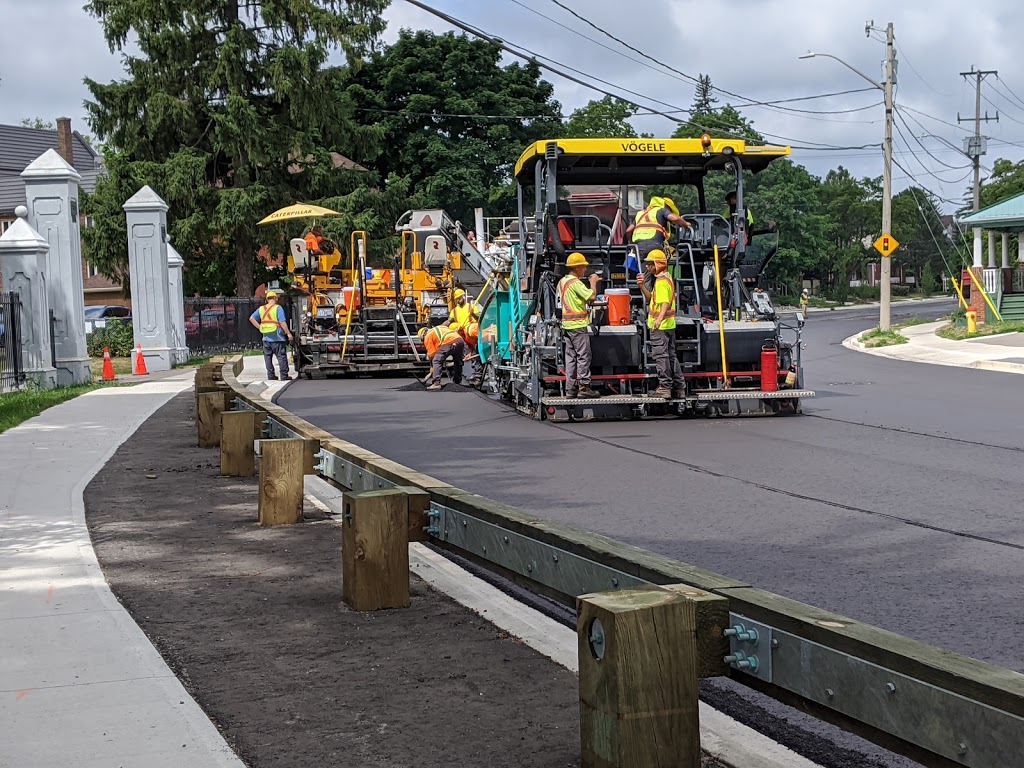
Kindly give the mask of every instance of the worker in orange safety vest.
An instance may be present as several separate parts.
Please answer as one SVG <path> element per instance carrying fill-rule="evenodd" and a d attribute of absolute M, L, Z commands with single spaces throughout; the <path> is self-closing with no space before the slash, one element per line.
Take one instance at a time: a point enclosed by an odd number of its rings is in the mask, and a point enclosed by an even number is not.
<path fill-rule="evenodd" d="M 423 327 L 419 332 L 419 337 L 423 342 L 431 363 L 431 374 L 427 391 L 440 391 L 442 386 L 440 381 L 444 366 L 449 356 L 453 362 L 451 377 L 454 384 L 462 384 L 463 359 L 465 348 L 465 342 L 457 330 L 453 330 L 444 324 L 428 329 Z"/>

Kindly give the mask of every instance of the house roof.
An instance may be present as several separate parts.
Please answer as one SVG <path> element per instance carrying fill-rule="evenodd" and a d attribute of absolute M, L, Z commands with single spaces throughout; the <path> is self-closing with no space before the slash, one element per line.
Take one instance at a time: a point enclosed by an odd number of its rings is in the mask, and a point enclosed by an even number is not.
<path fill-rule="evenodd" d="M 26 203 L 23 180 L 19 177 L 27 166 L 48 150 L 58 148 L 57 130 L 53 129 L 39 129 L 20 126 L 0 125 L 0 215 L 12 215 L 15 208 Z M 74 166 L 82 178 L 80 185 L 88 193 L 95 189 L 97 179 L 102 168 L 102 158 L 84 139 L 79 132 L 73 131 Z"/>
<path fill-rule="evenodd" d="M 961 223 L 969 226 L 990 229 L 997 229 L 1003 231 L 1024 231 L 1024 193 L 1023 193 L 964 216 L 960 218 Z"/>

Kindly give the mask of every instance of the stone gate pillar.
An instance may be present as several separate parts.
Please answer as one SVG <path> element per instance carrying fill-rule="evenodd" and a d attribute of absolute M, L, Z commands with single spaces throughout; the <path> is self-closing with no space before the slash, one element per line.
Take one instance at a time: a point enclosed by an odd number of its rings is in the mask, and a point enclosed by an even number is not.
<path fill-rule="evenodd" d="M 169 278 L 170 308 L 172 333 L 175 355 L 175 364 L 185 364 L 190 356 L 186 341 L 183 294 L 183 270 L 184 260 L 171 243 L 168 235 L 167 240 L 167 251 Z"/>
<path fill-rule="evenodd" d="M 78 202 L 80 175 L 54 149 L 49 149 L 26 168 L 21 175 L 24 180 L 31 227 L 49 243 L 46 272 L 49 306 L 55 317 L 53 332 L 55 340 L 57 379 L 60 386 L 88 383 L 92 380 L 92 369 L 86 346 L 79 211 Z"/>
<path fill-rule="evenodd" d="M 28 209 L 20 205 L 16 210 L 17 219 L 0 238 L 0 271 L 4 290 L 18 293 L 21 303 L 20 324 L 22 363 L 26 372 L 26 379 L 42 389 L 54 389 L 57 385 L 57 372 L 51 361 L 47 260 L 50 247 L 46 240 L 27 223 Z M 13 334 L 13 328 L 6 328 L 5 333 Z"/>
<path fill-rule="evenodd" d="M 173 332 L 171 319 L 166 222 L 167 205 L 147 184 L 123 205 L 127 219 L 134 341 L 136 345 L 141 345 L 148 371 L 170 370 L 173 366 Z"/>

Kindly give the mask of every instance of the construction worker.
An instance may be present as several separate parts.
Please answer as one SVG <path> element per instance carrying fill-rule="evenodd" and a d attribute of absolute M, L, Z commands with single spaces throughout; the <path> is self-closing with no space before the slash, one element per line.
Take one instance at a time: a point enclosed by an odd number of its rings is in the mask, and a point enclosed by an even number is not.
<path fill-rule="evenodd" d="M 646 258 L 644 262 L 653 264 L 655 276 L 654 288 L 650 293 L 648 321 L 652 353 L 656 365 L 659 382 L 659 386 L 654 394 L 659 397 L 680 399 L 685 396 L 685 382 L 676 352 L 676 291 L 674 278 L 667 272 L 668 266 L 667 257 L 662 250 L 653 250 Z"/>
<path fill-rule="evenodd" d="M 670 235 L 670 224 L 676 224 L 692 230 L 693 224 L 680 215 L 675 203 L 671 198 L 654 196 L 647 207 L 636 215 L 634 223 L 627 228 L 626 235 L 637 248 L 639 261 L 643 261 L 650 252 L 656 249 L 663 249 Z"/>
<path fill-rule="evenodd" d="M 801 294 L 799 303 L 800 311 L 803 315 L 803 316 L 806 321 L 809 305 L 809 293 L 808 289 L 804 288 Z"/>
<path fill-rule="evenodd" d="M 307 250 L 311 255 L 319 255 L 323 253 L 324 242 L 326 239 L 323 235 L 322 227 L 316 224 L 304 237 Z"/>
<path fill-rule="evenodd" d="M 473 321 L 479 321 L 480 307 L 476 304 L 467 300 L 466 291 L 460 288 L 454 291 L 454 306 L 449 316 L 447 323 L 458 322 L 462 327 Z"/>
<path fill-rule="evenodd" d="M 449 329 L 458 331 L 466 345 L 464 357 L 464 363 L 468 365 L 470 369 L 469 378 L 467 383 L 471 386 L 476 387 L 481 383 L 482 376 L 478 346 L 479 336 L 479 323 L 474 319 L 465 325 L 455 322 L 449 324 Z"/>
<path fill-rule="evenodd" d="M 582 397 L 591 398 L 600 396 L 590 387 L 591 379 L 590 371 L 592 358 L 588 326 L 590 321 L 588 306 L 596 296 L 596 289 L 601 279 L 597 273 L 589 275 L 589 289 L 583 279 L 589 264 L 583 254 L 575 252 L 568 256 L 566 266 L 570 272 L 558 282 L 558 293 L 561 300 L 562 315 L 561 320 L 562 333 L 565 343 L 566 396 L 570 398 Z"/>
<path fill-rule="evenodd" d="M 732 222 L 737 210 L 737 190 L 732 190 L 724 197 L 728 207 L 722 214 L 730 223 Z M 754 218 L 749 206 L 746 210 L 747 225 L 746 232 L 746 244 L 749 245 L 751 241 Z"/>
<path fill-rule="evenodd" d="M 277 380 L 273 364 L 274 357 L 277 358 L 281 381 L 290 379 L 289 366 L 287 356 L 287 342 L 291 342 L 293 337 L 288 327 L 284 310 L 278 303 L 278 292 L 269 289 L 266 293 L 266 304 L 253 312 L 249 319 L 250 323 L 259 330 L 263 338 L 263 348 L 268 380 Z"/>
<path fill-rule="evenodd" d="M 439 391 L 443 388 L 440 381 L 445 363 L 450 355 L 453 362 L 453 368 L 451 372 L 451 378 L 454 384 L 462 384 L 463 357 L 465 349 L 465 342 L 457 330 L 453 330 L 443 324 L 430 329 L 423 328 L 419 331 L 419 335 L 425 346 L 428 357 L 431 361 L 431 375 L 427 391 Z"/>

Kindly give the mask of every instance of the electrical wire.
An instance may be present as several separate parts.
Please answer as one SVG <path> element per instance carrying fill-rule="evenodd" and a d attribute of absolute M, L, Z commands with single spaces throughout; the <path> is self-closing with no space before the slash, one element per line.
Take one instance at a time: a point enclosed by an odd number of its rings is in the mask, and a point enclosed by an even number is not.
<path fill-rule="evenodd" d="M 996 81 L 1002 84 L 1002 85 L 1010 95 L 1017 104 L 1024 108 L 1024 100 L 1020 99 L 1016 94 L 1009 86 L 1006 81 L 1000 78 L 997 73 L 996 77 Z"/>
<path fill-rule="evenodd" d="M 560 62 L 524 47 L 493 36 L 463 21 L 437 9 L 419 0 L 405 0 L 409 3 L 464 31 L 488 42 L 516 56 L 532 63 L 570 81 L 602 94 L 615 98 L 622 99 L 621 95 L 601 88 L 583 79 L 585 77 L 647 101 L 666 105 L 679 112 L 689 111 L 655 98 L 643 95 L 622 86 L 573 68 L 572 73 L 566 72 Z M 677 124 L 690 124 L 702 130 L 745 141 L 747 137 L 720 128 L 713 128 L 696 122 L 683 120 L 666 111 L 646 106 L 654 114 L 664 117 Z M 793 148 L 807 150 L 819 150 L 824 147 L 833 150 L 845 149 L 830 144 L 799 139 L 762 131 L 757 131 L 761 135 L 787 142 Z M 538 58 L 550 63 L 542 64 Z"/>
<path fill-rule="evenodd" d="M 912 129 L 898 109 L 894 109 L 894 117 L 900 121 L 917 144 L 927 154 L 934 160 L 945 167 L 952 170 L 961 170 L 968 167 L 973 168 L 973 164 L 962 165 L 958 166 L 951 165 L 945 162 L 934 155 L 914 133 Z"/>
<path fill-rule="evenodd" d="M 559 0 L 549 0 L 554 4 L 595 30 L 635 53 L 652 62 L 658 66 L 694 84 L 699 84 L 700 80 L 692 75 L 665 63 L 607 31 Z M 743 103 L 732 105 L 739 108 L 760 107 L 779 112 L 796 114 L 814 112 L 813 110 L 798 110 L 794 108 L 779 106 L 780 104 L 804 99 L 794 99 L 774 101 L 759 101 L 720 87 L 715 87 L 718 92 L 741 100 Z M 874 88 L 865 88 L 850 92 L 878 90 Z M 518 0 L 511 0 L 517 4 L 522 5 Z M 804 98 L 820 98 L 816 96 Z"/>
<path fill-rule="evenodd" d="M 932 91 L 937 94 L 943 96 L 951 96 L 950 92 L 944 92 L 937 89 L 926 79 L 921 74 L 906 55 L 906 51 L 894 43 L 894 47 L 902 56 L 904 62 L 908 65 L 911 70 L 922 83 Z"/>
<path fill-rule="evenodd" d="M 963 180 L 951 180 L 943 178 L 926 166 L 923 161 L 919 158 L 918 153 L 912 149 L 901 129 L 898 123 L 894 122 L 893 126 L 896 132 L 896 137 L 900 139 L 908 150 L 907 154 L 913 158 L 926 174 L 931 176 L 944 184 L 953 184 L 962 183 Z"/>

